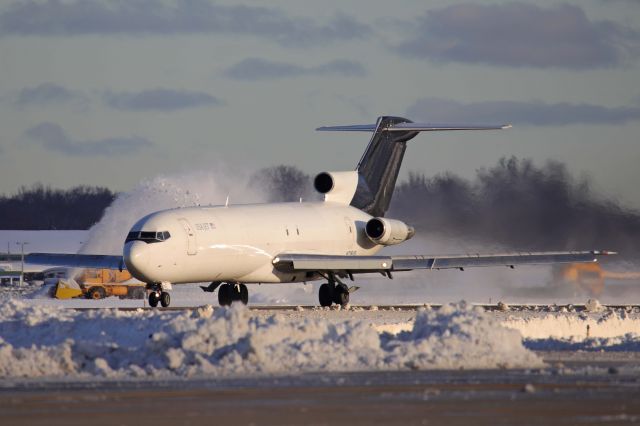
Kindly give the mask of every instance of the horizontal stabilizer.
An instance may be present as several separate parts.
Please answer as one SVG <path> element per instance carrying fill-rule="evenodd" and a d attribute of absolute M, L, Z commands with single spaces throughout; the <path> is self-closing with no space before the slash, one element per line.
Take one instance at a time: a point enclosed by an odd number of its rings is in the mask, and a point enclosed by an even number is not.
<path fill-rule="evenodd" d="M 405 122 L 378 128 L 376 124 L 353 125 L 335 126 L 325 126 L 315 129 L 318 131 L 335 131 L 358 132 L 366 132 L 383 131 L 396 132 L 403 131 L 417 132 L 428 131 L 442 131 L 465 130 L 494 130 L 507 129 L 513 127 L 509 124 L 492 125 L 458 124 L 450 124 L 420 123 Z"/>
<path fill-rule="evenodd" d="M 304 271 L 358 273 L 405 271 L 419 269 L 439 270 L 444 269 L 463 269 L 469 267 L 505 266 L 512 267 L 519 265 L 532 265 L 564 263 L 596 262 L 599 256 L 614 254 L 614 252 L 600 251 L 583 251 L 579 252 L 546 252 L 491 254 L 479 255 L 425 256 L 421 255 L 405 256 L 343 256 L 300 254 L 281 254 L 272 261 L 277 270 L 289 272 Z"/>
<path fill-rule="evenodd" d="M 116 269 L 121 271 L 127 269 L 122 256 L 106 255 L 76 254 L 42 253 L 32 253 L 25 256 L 25 262 L 31 264 L 55 266 L 74 268 Z"/>

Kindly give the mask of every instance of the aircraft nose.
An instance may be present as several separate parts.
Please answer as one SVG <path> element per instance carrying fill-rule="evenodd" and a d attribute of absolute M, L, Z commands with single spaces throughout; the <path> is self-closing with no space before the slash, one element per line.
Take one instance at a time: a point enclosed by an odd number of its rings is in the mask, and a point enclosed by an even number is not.
<path fill-rule="evenodd" d="M 142 281 L 146 281 L 144 278 L 150 261 L 149 254 L 148 244 L 141 241 L 132 241 L 125 244 L 123 256 L 127 268 L 132 275 Z"/>

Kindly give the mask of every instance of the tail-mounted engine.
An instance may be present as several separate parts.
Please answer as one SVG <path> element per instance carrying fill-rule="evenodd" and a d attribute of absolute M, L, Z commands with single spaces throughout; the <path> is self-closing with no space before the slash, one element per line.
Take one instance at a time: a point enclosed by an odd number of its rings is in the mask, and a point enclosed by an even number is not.
<path fill-rule="evenodd" d="M 325 201 L 342 203 L 343 204 L 349 204 L 352 200 L 358 185 L 358 172 L 355 171 L 341 172 L 323 172 L 318 174 L 314 180 L 314 186 L 317 191 L 325 196 Z"/>
<path fill-rule="evenodd" d="M 382 218 L 373 218 L 368 221 L 365 228 L 366 234 L 370 240 L 377 244 L 384 245 L 393 245 L 398 244 L 411 238 L 414 236 L 415 232 L 414 228 L 405 224 L 404 222 L 398 220 Z"/>

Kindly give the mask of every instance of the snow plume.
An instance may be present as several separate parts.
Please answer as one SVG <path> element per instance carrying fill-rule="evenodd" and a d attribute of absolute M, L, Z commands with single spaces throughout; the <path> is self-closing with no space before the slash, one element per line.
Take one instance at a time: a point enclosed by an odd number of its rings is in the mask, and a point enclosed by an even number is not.
<path fill-rule="evenodd" d="M 119 194 L 115 200 L 105 211 L 101 220 L 90 229 L 90 235 L 80 252 L 84 253 L 117 255 L 122 253 L 123 242 L 128 232 L 135 222 L 146 215 L 158 210 L 203 205 L 223 205 L 229 195 L 231 203 L 235 204 L 264 201 L 267 197 L 256 190 L 249 188 L 246 183 L 247 179 L 236 171 L 225 173 L 225 166 L 214 167 L 214 171 L 199 171 L 170 175 L 162 175 L 141 181 L 132 191 Z"/>
<path fill-rule="evenodd" d="M 513 158 L 502 158 L 493 168 L 479 169 L 473 182 L 448 173 L 430 177 L 414 174 L 408 180 L 399 185 L 395 192 L 390 216 L 398 217 L 417 227 L 426 234 L 439 234 L 447 237 L 488 242 L 516 250 L 565 250 L 606 249 L 619 251 L 624 260 L 637 260 L 640 254 L 640 212 L 626 208 L 614 201 L 605 199 L 593 193 L 589 180 L 573 178 L 563 163 L 550 161 L 540 168 L 528 160 Z"/>
<path fill-rule="evenodd" d="M 418 311 L 413 330 L 399 334 L 379 333 L 365 321 L 334 321 L 324 318 L 287 319 L 279 314 L 264 318 L 253 316 L 245 306 L 215 309 L 205 308 L 192 312 L 176 312 L 150 311 L 126 312 L 106 310 L 83 312 L 30 306 L 17 301 L 5 301 L 0 303 L 0 378 L 49 376 L 71 378 L 104 377 L 109 378 L 148 377 L 235 376 L 261 374 L 295 374 L 303 372 L 470 368 L 526 368 L 543 366 L 541 360 L 522 345 L 522 338 L 518 332 L 501 327 L 495 319 L 464 304 L 444 307 L 437 311 Z"/>

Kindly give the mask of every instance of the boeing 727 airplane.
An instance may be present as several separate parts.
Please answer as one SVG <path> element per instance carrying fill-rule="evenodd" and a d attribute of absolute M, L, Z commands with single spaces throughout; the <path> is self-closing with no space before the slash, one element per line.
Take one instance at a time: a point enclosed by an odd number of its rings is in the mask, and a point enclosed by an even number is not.
<path fill-rule="evenodd" d="M 140 219 L 132 228 L 125 239 L 122 256 L 34 253 L 25 257 L 28 263 L 85 268 L 127 269 L 137 279 L 147 283 L 149 305 L 170 306 L 170 291 L 173 284 L 207 282 L 212 283 L 203 289 L 213 292 L 217 289 L 219 305 L 229 305 L 236 300 L 248 304 L 247 283 L 292 283 L 324 280 L 318 295 L 320 306 L 348 305 L 351 289 L 342 281 L 364 273 L 379 273 L 391 279 L 393 273 L 418 269 L 461 269 L 475 267 L 580 262 L 595 262 L 600 255 L 611 254 L 604 251 L 518 253 L 448 256 L 421 255 L 391 256 L 375 255 L 383 247 L 402 243 L 414 236 L 414 229 L 401 221 L 385 217 L 408 142 L 421 132 L 506 129 L 508 125 L 486 126 L 420 124 L 401 117 L 382 116 L 375 124 L 325 127 L 319 127 L 319 131 L 373 132 L 373 136 L 354 171 L 322 172 L 315 177 L 314 186 L 325 197 L 323 202 L 282 203 L 179 208 L 155 212 Z"/>

